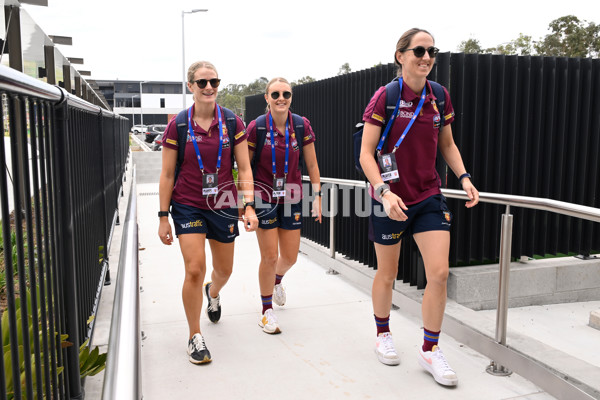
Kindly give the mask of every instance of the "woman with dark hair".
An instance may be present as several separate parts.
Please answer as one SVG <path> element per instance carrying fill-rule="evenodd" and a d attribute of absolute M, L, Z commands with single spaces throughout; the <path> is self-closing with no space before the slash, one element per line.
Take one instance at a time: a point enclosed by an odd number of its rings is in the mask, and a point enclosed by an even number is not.
<path fill-rule="evenodd" d="M 393 285 L 397 275 L 401 241 L 405 237 L 412 235 L 422 255 L 427 281 L 422 302 L 422 314 L 424 330 L 424 341 L 418 355 L 419 363 L 442 385 L 453 386 L 457 384 L 457 376 L 446 360 L 438 345 L 446 301 L 449 266 L 450 227 L 453 217 L 440 190 L 441 182 L 435 167 L 436 155 L 439 150 L 450 168 L 458 178 L 469 199 L 465 207 L 473 207 L 479 202 L 479 196 L 465 168 L 459 151 L 454 142 L 450 125 L 454 118 L 454 113 L 448 92 L 444 87 L 445 109 L 438 109 L 435 95 L 432 86 L 438 84 L 427 80 L 438 52 L 432 35 L 425 30 L 414 28 L 401 35 L 393 57 L 398 69 L 398 81 L 393 83 L 399 85 L 398 112 L 386 121 L 386 88 L 382 87 L 375 92 L 363 115 L 364 127 L 360 158 L 361 165 L 369 182 L 369 192 L 373 200 L 369 236 L 374 243 L 377 260 L 377 271 L 373 282 L 372 297 L 377 333 L 375 352 L 382 363 L 395 366 L 400 362 L 390 333 L 389 324 Z M 381 135 L 386 123 L 392 123 L 387 139 Z"/>
<path fill-rule="evenodd" d="M 312 216 L 321 223 L 321 195 L 320 176 L 314 144 L 315 136 L 308 119 L 291 113 L 292 89 L 288 81 L 283 78 L 273 78 L 266 87 L 265 99 L 267 103 L 267 113 L 248 124 L 248 145 L 250 158 L 253 162 L 254 182 L 257 197 L 261 204 L 257 211 L 259 222 L 257 236 L 261 257 L 259 268 L 259 282 L 262 304 L 262 315 L 258 323 L 265 333 L 274 334 L 282 332 L 273 311 L 272 302 L 282 307 L 286 301 L 286 294 L 282 282 L 284 275 L 296 262 L 300 244 L 300 229 L 302 225 L 302 195 L 301 156 L 306 165 L 313 191 Z"/>

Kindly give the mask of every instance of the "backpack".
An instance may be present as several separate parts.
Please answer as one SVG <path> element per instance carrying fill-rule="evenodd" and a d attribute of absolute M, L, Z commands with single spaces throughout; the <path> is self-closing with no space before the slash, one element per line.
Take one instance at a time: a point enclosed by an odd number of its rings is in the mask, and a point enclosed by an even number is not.
<path fill-rule="evenodd" d="M 182 163 L 183 163 L 187 141 L 188 131 L 188 110 L 186 109 L 179 112 L 175 120 L 178 136 L 178 151 L 175 175 L 175 180 L 176 182 Z M 221 107 L 222 112 L 225 119 L 225 123 L 228 133 L 231 152 L 231 164 L 233 169 L 234 161 L 234 144 L 237 125 L 237 119 L 235 114 L 227 108 Z"/>
<path fill-rule="evenodd" d="M 254 177 L 257 163 L 258 164 L 267 134 L 266 121 L 266 115 L 261 115 L 256 120 L 256 147 L 251 164 Z M 296 138 L 299 148 L 299 160 L 298 167 L 302 172 L 303 161 L 302 152 L 304 136 L 304 120 L 300 115 L 292 114 L 293 125 Z"/>
<path fill-rule="evenodd" d="M 399 89 L 398 78 L 395 78 L 385 86 L 386 94 L 386 118 L 387 124 L 385 129 L 391 129 L 390 121 L 391 117 L 397 110 L 396 106 L 399 104 Z M 364 123 L 362 121 L 355 125 L 356 130 L 353 136 L 353 140 L 354 158 L 355 166 L 359 173 L 364 177 L 364 173 L 360 161 L 360 156 Z M 442 85 L 434 81 L 428 80 L 431 86 L 433 94 L 436 98 L 436 105 L 441 115 L 443 115 L 445 104 L 445 92 Z M 387 135 L 382 148 L 384 148 L 390 135 Z M 440 132 L 443 126 L 443 122 L 440 126 Z"/>

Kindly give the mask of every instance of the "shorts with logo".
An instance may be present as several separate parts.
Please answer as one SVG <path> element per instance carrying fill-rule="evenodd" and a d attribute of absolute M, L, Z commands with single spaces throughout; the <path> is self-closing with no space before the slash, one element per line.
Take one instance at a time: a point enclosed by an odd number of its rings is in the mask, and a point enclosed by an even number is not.
<path fill-rule="evenodd" d="M 257 209 L 255 210 L 259 221 L 259 228 L 265 229 L 280 228 L 288 230 L 293 230 L 300 229 L 302 225 L 302 203 L 301 201 L 297 203 L 266 203 L 257 204 Z"/>
<path fill-rule="evenodd" d="M 227 208 L 219 210 L 202 209 L 195 207 L 171 201 L 171 215 L 174 222 L 176 236 L 191 233 L 201 233 L 206 234 L 206 239 L 213 239 L 219 242 L 226 243 L 232 243 L 239 234 L 238 225 L 238 208 Z"/>
<path fill-rule="evenodd" d="M 449 210 L 446 203 L 446 198 L 441 194 L 437 194 L 429 197 L 418 203 L 409 206 L 407 211 L 402 210 L 408 218 L 406 221 L 399 221 L 393 220 L 386 215 L 383 205 L 377 201 L 372 199 L 372 211 L 369 217 L 369 240 L 384 245 L 391 245 L 396 244 L 406 235 L 410 235 L 422 232 L 439 230 L 446 231 L 450 230 L 452 219 L 452 214 Z"/>

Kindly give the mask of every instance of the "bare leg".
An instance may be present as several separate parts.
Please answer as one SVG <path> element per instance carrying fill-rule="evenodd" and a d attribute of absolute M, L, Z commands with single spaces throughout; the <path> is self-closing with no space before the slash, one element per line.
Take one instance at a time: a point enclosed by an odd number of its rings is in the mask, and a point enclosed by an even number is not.
<path fill-rule="evenodd" d="M 279 228 L 267 229 L 258 228 L 256 232 L 261 256 L 259 267 L 259 281 L 260 291 L 262 296 L 268 296 L 273 294 L 274 283 L 278 256 L 278 232 Z"/>
<path fill-rule="evenodd" d="M 424 293 L 422 304 L 422 314 L 424 327 L 428 330 L 437 332 L 441 330 L 442 323 L 445 309 L 447 294 L 447 282 L 449 271 L 449 259 L 450 233 L 447 231 L 431 231 L 419 233 L 414 235 L 414 239 L 418 246 L 424 261 L 427 283 Z"/>
<path fill-rule="evenodd" d="M 211 276 L 210 296 L 214 298 L 218 296 L 220 291 L 225 285 L 232 274 L 234 255 L 234 242 L 228 243 L 224 243 L 209 239 L 209 244 L 211 249 L 213 269 Z"/>
<path fill-rule="evenodd" d="M 389 315 L 392 303 L 392 296 L 393 284 L 396 279 L 398 270 L 398 263 L 400 252 L 401 242 L 394 245 L 383 245 L 376 243 L 374 244 L 377 258 L 377 269 L 372 287 L 372 298 L 374 314 L 379 317 L 386 317 Z"/>
<path fill-rule="evenodd" d="M 189 329 L 189 339 L 196 333 L 200 333 L 200 317 L 203 299 L 202 287 L 206 271 L 205 252 L 205 234 L 184 234 L 179 236 L 179 240 L 180 246 L 184 260 L 185 270 L 185 276 L 182 291 L 182 298 Z"/>
<path fill-rule="evenodd" d="M 300 245 L 300 229 L 293 230 L 289 230 L 278 228 L 279 242 L 279 255 L 276 267 L 276 274 L 282 276 L 289 271 L 296 262 Z M 275 275 L 271 276 L 275 279 Z"/>

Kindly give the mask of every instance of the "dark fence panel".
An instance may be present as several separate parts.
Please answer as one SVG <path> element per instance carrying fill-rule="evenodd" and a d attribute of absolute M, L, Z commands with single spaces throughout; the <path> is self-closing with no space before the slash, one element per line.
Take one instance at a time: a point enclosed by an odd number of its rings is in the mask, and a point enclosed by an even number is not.
<path fill-rule="evenodd" d="M 574 59 L 532 56 L 476 55 L 441 53 L 429 78 L 448 87 L 456 114 L 452 127 L 455 140 L 475 184 L 480 191 L 548 198 L 600 208 L 599 160 L 600 136 L 600 59 Z M 316 150 L 322 177 L 361 180 L 353 165 L 351 134 L 355 124 L 360 121 L 365 107 L 375 90 L 395 77 L 396 67 L 388 64 L 294 87 L 292 111 L 307 117 L 316 133 Z M 565 253 L 588 254 L 600 250 L 599 225 L 540 211 L 512 209 L 515 223 L 512 249 L 514 257 Z M 452 228 L 450 262 L 452 266 L 497 261 L 499 253 L 500 215 L 505 208 L 497 205 L 483 204 L 467 211 L 462 201 L 448 199 L 449 205 L 455 216 Z M 368 218 L 340 212 L 336 217 L 336 251 L 376 268 L 373 246 L 367 239 Z M 398 278 L 424 288 L 425 281 L 417 248 L 411 239 L 403 242 Z M 306 216 L 302 235 L 324 246 L 329 246 L 328 219 L 320 226 Z M 248 122 L 264 112 L 264 100 L 262 95 L 246 97 Z M 438 156 L 438 169 L 443 187 L 459 188 L 459 181 Z M 344 198 L 354 208 L 356 191 L 364 197 L 363 189 L 344 188 L 337 206 L 342 210 Z"/>
<path fill-rule="evenodd" d="M 128 121 L 75 97 L 56 87 L 46 84 L 4 67 L 0 67 L 1 110 L 5 137 L 0 143 L 0 198 L 2 225 L 2 239 L 0 279 L 5 296 L 0 304 L 3 322 L 0 326 L 0 336 L 7 352 L 0 363 L 0 399 L 12 391 L 16 398 L 83 398 L 80 376 L 79 348 L 92 334 L 87 328 L 88 319 L 96 314 L 99 286 L 103 284 L 102 273 L 107 264 L 106 257 L 107 245 L 112 226 L 128 153 Z M 61 335 L 67 334 L 72 346 L 63 349 Z"/>

